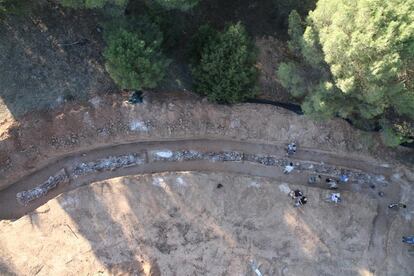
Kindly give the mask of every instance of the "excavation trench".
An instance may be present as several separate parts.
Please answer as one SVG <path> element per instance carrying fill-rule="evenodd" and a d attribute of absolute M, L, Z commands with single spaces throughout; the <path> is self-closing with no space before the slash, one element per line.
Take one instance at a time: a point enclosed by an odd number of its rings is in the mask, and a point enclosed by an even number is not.
<path fill-rule="evenodd" d="M 340 173 L 346 173 L 350 178 L 350 183 L 342 184 L 341 189 L 362 192 L 367 191 L 372 192 L 372 187 L 385 187 L 392 172 L 390 166 L 344 157 L 333 153 L 307 148 L 302 148 L 290 159 L 285 154 L 284 145 L 264 144 L 230 140 L 196 139 L 190 140 L 181 140 L 138 142 L 95 149 L 90 151 L 66 156 L 52 162 L 44 167 L 27 176 L 0 192 L 0 219 L 17 219 L 62 193 L 93 182 L 121 176 L 174 171 L 197 171 L 237 173 L 254 176 L 268 177 L 277 181 L 298 184 L 310 185 L 321 188 L 328 188 L 324 182 L 308 184 L 308 180 L 311 175 L 319 175 L 323 177 L 338 177 Z M 295 170 L 290 174 L 283 174 L 283 167 L 290 162 L 294 162 Z"/>

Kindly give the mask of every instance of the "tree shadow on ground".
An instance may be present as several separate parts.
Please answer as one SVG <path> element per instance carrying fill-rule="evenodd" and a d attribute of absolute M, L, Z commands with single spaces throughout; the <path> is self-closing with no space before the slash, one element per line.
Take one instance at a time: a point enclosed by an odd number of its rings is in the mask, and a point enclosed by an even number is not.
<path fill-rule="evenodd" d="M 0 77 L 0 122 L 9 112 L 16 120 L 23 114 L 35 110 L 52 108 L 65 102 L 77 99 L 85 99 L 94 94 L 109 91 L 115 86 L 105 71 L 101 54 L 103 46 L 101 35 L 97 29 L 99 16 L 92 11 L 64 9 L 52 1 L 41 1 L 34 2 L 30 13 L 18 16 L 9 16 L 0 25 L 0 38 L 2 42 L 0 46 L 0 64 L 2 64 L 2 73 Z"/>
<path fill-rule="evenodd" d="M 19 275 L 15 272 L 15 269 L 11 267 L 11 266 L 7 264 L 1 259 L 0 260 L 0 275 L 9 276 Z"/>
<path fill-rule="evenodd" d="M 143 269 L 141 264 L 134 255 L 134 250 L 129 246 L 128 238 L 121 225 L 113 218 L 113 214 L 110 214 L 106 205 L 96 193 L 100 191 L 94 190 L 92 186 L 82 187 L 86 191 L 79 196 L 80 202 L 75 206 L 81 206 L 81 213 L 78 207 L 72 208 L 65 202 L 65 197 L 61 197 L 57 198 L 59 203 L 76 224 L 79 232 L 89 243 L 95 256 L 104 267 L 113 275 L 125 274 L 130 275 L 140 275 Z M 110 192 L 110 186 L 102 183 L 100 193 Z"/>

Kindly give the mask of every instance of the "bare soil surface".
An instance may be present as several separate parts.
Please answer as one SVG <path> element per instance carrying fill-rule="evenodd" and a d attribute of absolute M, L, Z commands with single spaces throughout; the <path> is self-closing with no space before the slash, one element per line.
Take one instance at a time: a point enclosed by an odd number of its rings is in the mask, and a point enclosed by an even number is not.
<path fill-rule="evenodd" d="M 389 211 L 383 216 L 390 222 L 386 228 L 381 228 L 381 237 L 385 240 L 382 247 L 371 246 L 372 236 L 376 237 L 378 210 L 377 200 L 363 194 L 342 191 L 343 202 L 337 206 L 325 201 L 330 191 L 293 185 L 266 178 L 217 173 L 184 172 L 124 177 L 98 182 L 61 195 L 17 221 L 0 221 L 0 272 L 21 275 L 255 275 L 250 264 L 251 260 L 255 261 L 262 275 L 412 275 L 412 256 L 407 252 L 409 248 L 401 243 L 401 233 L 406 233 L 412 226 L 412 221 L 407 221 L 407 212 Z M 289 189 L 300 188 L 309 199 L 309 203 L 301 208 L 294 208 L 293 203 L 286 193 Z"/>

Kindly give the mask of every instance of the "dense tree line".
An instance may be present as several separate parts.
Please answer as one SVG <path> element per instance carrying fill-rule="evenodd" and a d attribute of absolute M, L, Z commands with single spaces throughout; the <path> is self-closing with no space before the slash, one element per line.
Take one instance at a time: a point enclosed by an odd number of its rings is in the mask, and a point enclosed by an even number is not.
<path fill-rule="evenodd" d="M 278 67 L 276 74 L 278 79 L 291 95 L 293 100 L 300 103 L 304 113 L 317 119 L 341 117 L 351 121 L 356 126 L 363 129 L 381 129 L 384 140 L 390 147 L 414 139 L 414 0 L 317 0 L 274 0 L 275 14 L 288 24 L 290 57 Z M 174 18 L 167 18 L 171 13 L 183 17 L 203 2 L 199 0 L 162 0 L 140 1 L 146 5 L 146 15 L 127 15 L 128 0 L 55 0 L 63 6 L 75 9 L 101 9 L 118 10 L 105 22 L 104 35 L 106 43 L 104 54 L 107 71 L 119 87 L 129 89 L 155 88 L 165 76 L 170 60 L 166 56 L 165 36 L 169 40 L 176 33 L 180 33 Z M 256 50 L 253 41 L 241 23 L 229 23 L 226 28 L 219 29 L 203 24 L 190 42 L 189 54 L 195 90 L 209 99 L 221 103 L 237 103 L 254 96 L 257 90 Z M 0 0 L 0 17 L 19 10 L 24 0 Z"/>

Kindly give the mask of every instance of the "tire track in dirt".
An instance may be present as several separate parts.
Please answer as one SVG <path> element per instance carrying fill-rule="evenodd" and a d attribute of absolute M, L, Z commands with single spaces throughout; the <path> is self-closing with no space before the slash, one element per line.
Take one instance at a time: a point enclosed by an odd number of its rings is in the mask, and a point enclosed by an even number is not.
<path fill-rule="evenodd" d="M 68 155 L 52 162 L 46 166 L 27 176 L 0 192 L 0 219 L 16 219 L 35 209 L 62 193 L 90 183 L 111 178 L 128 175 L 154 173 L 172 171 L 198 171 L 239 173 L 254 176 L 270 177 L 276 181 L 297 184 L 306 184 L 310 173 L 305 171 L 295 171 L 291 174 L 285 175 L 279 167 L 269 166 L 243 161 L 235 161 L 213 162 L 206 160 L 178 161 L 156 161 L 147 159 L 149 152 L 166 150 L 170 151 L 183 150 L 194 150 L 202 152 L 214 152 L 237 151 L 246 154 L 259 154 L 276 156 L 287 159 L 283 144 L 268 144 L 219 139 L 205 139 L 170 140 L 137 142 L 100 148 L 85 152 Z M 16 193 L 32 189 L 63 168 L 69 171 L 73 169 L 74 164 L 84 163 L 111 156 L 117 156 L 133 152 L 142 152 L 146 154 L 147 158 L 146 162 L 141 165 L 109 171 L 97 172 L 75 178 L 71 177 L 69 182 L 62 184 L 51 190 L 45 195 L 35 200 L 26 206 L 19 204 L 16 199 Z M 304 162 L 329 165 L 350 170 L 360 171 L 376 175 L 381 175 L 388 179 L 392 173 L 392 167 L 342 156 L 334 153 L 308 148 L 300 148 L 291 160 L 295 163 Z M 365 191 L 370 189 L 366 187 L 357 187 L 358 192 Z M 347 185 L 341 189 L 353 190 L 353 186 Z M 322 183 L 315 186 L 321 188 L 327 188 Z"/>

